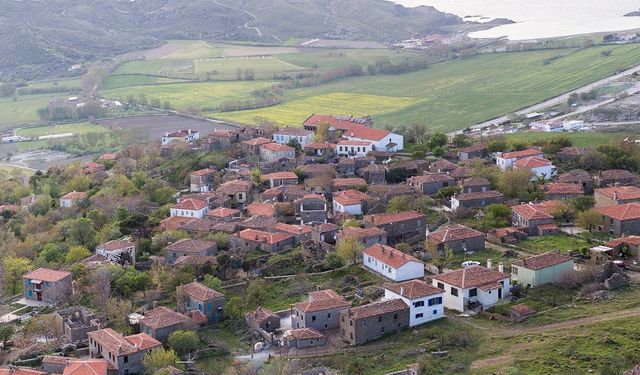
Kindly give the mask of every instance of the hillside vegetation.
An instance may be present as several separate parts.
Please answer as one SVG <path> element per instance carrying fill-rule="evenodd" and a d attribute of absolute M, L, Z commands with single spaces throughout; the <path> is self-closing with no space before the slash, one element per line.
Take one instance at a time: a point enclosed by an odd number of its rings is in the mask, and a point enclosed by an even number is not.
<path fill-rule="evenodd" d="M 64 72 L 73 64 L 84 63 L 126 52 L 157 46 L 167 39 L 240 40 L 280 44 L 292 38 L 332 38 L 392 41 L 418 34 L 426 34 L 460 22 L 458 17 L 441 13 L 430 7 L 407 8 L 382 0 L 213 0 L 158 0 L 128 1 L 106 0 L 99 1 L 63 0 L 29 1 L 0 0 L 0 80 L 19 78 L 30 80 L 35 78 Z"/>

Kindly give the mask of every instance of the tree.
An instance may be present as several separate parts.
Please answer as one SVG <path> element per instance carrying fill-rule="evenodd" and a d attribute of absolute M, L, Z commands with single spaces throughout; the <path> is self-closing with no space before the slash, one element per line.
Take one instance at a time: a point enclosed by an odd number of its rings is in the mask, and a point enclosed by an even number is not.
<path fill-rule="evenodd" d="M 124 272 L 117 277 L 114 281 L 115 290 L 124 298 L 130 298 L 132 294 L 137 291 L 145 291 L 150 286 L 152 281 L 150 276 L 145 272 L 138 271 L 132 267 L 128 267 Z"/>
<path fill-rule="evenodd" d="M 32 262 L 29 259 L 8 256 L 4 258 L 3 264 L 4 284 L 4 289 L 10 291 L 11 295 L 14 295 L 21 290 L 22 282 L 22 276 L 30 270 L 33 266 Z"/>
<path fill-rule="evenodd" d="M 106 309 L 102 312 L 105 314 L 110 326 L 115 330 L 122 333 L 128 333 L 132 330 L 129 324 L 128 315 L 134 310 L 131 301 L 114 298 L 110 298 L 106 305 Z"/>
<path fill-rule="evenodd" d="M 25 327 L 24 331 L 26 335 L 34 340 L 43 337 L 47 343 L 50 338 L 54 338 L 60 336 L 61 332 L 59 332 L 58 325 L 55 317 L 52 313 L 35 317 L 29 321 Z"/>
<path fill-rule="evenodd" d="M 354 218 L 350 218 L 343 221 L 342 225 L 343 229 L 345 227 L 352 227 L 357 228 L 361 227 L 361 226 L 360 222 L 356 219 Z"/>
<path fill-rule="evenodd" d="M 401 196 L 394 197 L 389 200 L 387 207 L 387 212 L 392 213 L 398 212 L 409 211 L 413 209 L 413 204 L 414 196 L 403 195 Z"/>
<path fill-rule="evenodd" d="M 575 211 L 572 206 L 562 201 L 557 201 L 550 213 L 554 218 L 557 221 L 561 223 L 568 222 L 572 221 L 575 216 Z"/>
<path fill-rule="evenodd" d="M 439 271 L 441 271 L 452 266 L 454 256 L 453 252 L 451 248 L 447 246 L 441 251 L 438 246 L 438 245 L 426 239 L 424 246 L 428 253 L 430 257 L 431 263 L 438 267 Z"/>
<path fill-rule="evenodd" d="M 316 126 L 316 131 L 314 137 L 314 142 L 324 142 L 328 140 L 328 130 L 330 126 L 331 125 L 327 122 L 319 122 Z"/>
<path fill-rule="evenodd" d="M 531 175 L 530 170 L 520 169 L 515 169 L 513 170 L 507 170 L 498 175 L 497 182 L 497 189 L 501 192 L 508 198 L 513 198 L 526 199 L 528 192 Z"/>
<path fill-rule="evenodd" d="M 264 281 L 252 281 L 248 286 L 246 292 L 246 297 L 250 304 L 255 307 L 263 305 L 267 300 L 269 296 L 268 295 L 267 288 Z"/>
<path fill-rule="evenodd" d="M 74 246 L 70 248 L 65 256 L 65 263 L 72 264 L 91 256 L 91 252 L 83 246 Z"/>
<path fill-rule="evenodd" d="M 212 275 L 205 275 L 202 283 L 206 286 L 212 289 L 219 291 L 221 291 L 223 286 L 223 282 L 218 278 Z"/>
<path fill-rule="evenodd" d="M 179 359 L 175 351 L 171 349 L 158 348 L 149 352 L 144 356 L 143 361 L 143 365 L 146 370 L 146 373 L 152 375 L 157 373 L 163 368 L 169 366 L 175 366 Z"/>
<path fill-rule="evenodd" d="M 495 152 L 502 152 L 506 150 L 507 150 L 508 144 L 506 140 L 502 137 L 491 140 L 487 145 L 487 151 L 492 153 Z"/>
<path fill-rule="evenodd" d="M 340 268 L 344 266 L 344 262 L 342 258 L 337 254 L 333 252 L 326 255 L 324 263 L 325 267 L 329 269 L 335 269 Z"/>
<path fill-rule="evenodd" d="M 262 172 L 260 168 L 255 168 L 251 170 L 250 175 L 251 180 L 254 186 L 260 186 L 262 182 Z"/>
<path fill-rule="evenodd" d="M 347 236 L 342 238 L 337 242 L 336 247 L 336 252 L 339 257 L 346 263 L 356 264 L 359 257 L 364 249 L 364 246 L 358 241 L 357 237 L 353 236 Z"/>
<path fill-rule="evenodd" d="M 15 332 L 15 328 L 11 325 L 7 324 L 3 324 L 5 325 L 0 326 L 0 340 L 2 341 L 3 347 L 6 347 L 6 344 L 8 340 L 12 337 Z"/>
<path fill-rule="evenodd" d="M 437 147 L 443 147 L 447 144 L 448 140 L 447 136 L 444 134 L 439 132 L 432 135 L 429 140 L 429 147 L 433 149 Z"/>
<path fill-rule="evenodd" d="M 577 197 L 571 201 L 571 204 L 576 211 L 585 211 L 591 209 L 595 206 L 595 198 L 592 196 L 579 196 L 581 197 Z"/>
<path fill-rule="evenodd" d="M 577 162 L 577 166 L 583 169 L 591 171 L 597 171 L 606 169 L 608 167 L 609 163 L 607 159 L 607 156 L 597 151 L 587 151 L 584 155 L 580 156 Z"/>
<path fill-rule="evenodd" d="M 231 318 L 235 318 L 235 319 L 243 317 L 244 305 L 244 301 L 241 297 L 234 296 L 227 300 L 224 306 L 224 310 L 225 314 Z"/>
<path fill-rule="evenodd" d="M 68 233 L 68 238 L 70 242 L 75 245 L 79 245 L 88 248 L 94 248 L 96 245 L 96 240 L 97 234 L 90 219 L 85 218 L 81 218 L 72 222 L 69 228 Z"/>
<path fill-rule="evenodd" d="M 453 145 L 458 148 L 460 148 L 467 147 L 471 145 L 471 142 L 466 134 L 456 134 L 454 137 L 453 141 Z"/>
<path fill-rule="evenodd" d="M 224 250 L 228 249 L 230 241 L 229 236 L 227 233 L 221 232 L 217 232 L 210 238 L 214 241 L 215 241 L 219 250 Z"/>
<path fill-rule="evenodd" d="M 167 343 L 168 343 L 169 348 L 173 349 L 179 356 L 184 358 L 197 350 L 200 346 L 201 342 L 199 336 L 193 331 L 179 330 L 173 332 L 169 335 Z M 188 358 L 188 360 L 193 360 L 193 358 Z"/>
<path fill-rule="evenodd" d="M 597 212 L 592 210 L 587 210 L 589 211 L 585 211 L 579 212 L 576 216 L 576 224 L 581 227 L 588 230 L 590 232 L 595 228 L 603 224 L 605 218 L 601 214 Z"/>

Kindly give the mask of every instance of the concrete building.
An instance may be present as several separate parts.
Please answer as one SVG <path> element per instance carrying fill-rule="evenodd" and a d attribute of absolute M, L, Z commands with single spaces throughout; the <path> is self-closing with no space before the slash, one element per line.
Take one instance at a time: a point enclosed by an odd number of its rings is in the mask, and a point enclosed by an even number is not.
<path fill-rule="evenodd" d="M 530 171 L 532 176 L 530 180 L 535 181 L 539 178 L 546 180 L 550 180 L 554 177 L 556 173 L 556 169 L 552 162 L 548 160 L 541 157 L 532 156 L 524 158 L 518 160 L 513 163 L 513 168 L 516 169 L 526 170 Z"/>
<path fill-rule="evenodd" d="M 424 263 L 413 257 L 389 246 L 379 244 L 375 244 L 363 250 L 363 264 L 365 268 L 393 281 L 398 282 L 414 279 L 424 278 Z"/>
<path fill-rule="evenodd" d="M 357 157 L 361 157 L 366 156 L 369 152 L 373 151 L 374 143 L 369 141 L 353 140 L 346 140 L 338 142 L 336 149 L 336 154 L 339 156 L 343 156 L 352 158 Z"/>
<path fill-rule="evenodd" d="M 572 257 L 550 252 L 514 261 L 511 268 L 511 279 L 525 287 L 535 287 L 549 283 L 555 283 L 559 281 L 569 273 L 574 272 L 574 261 Z"/>
<path fill-rule="evenodd" d="M 541 150 L 537 149 L 529 149 L 525 150 L 519 151 L 500 153 L 497 153 L 496 158 L 496 165 L 503 171 L 507 169 L 512 168 L 514 163 L 518 160 L 523 159 L 529 157 L 537 157 L 541 158 L 544 156 Z"/>
<path fill-rule="evenodd" d="M 409 306 L 410 312 L 410 317 L 409 326 L 414 327 L 437 319 L 444 318 L 444 305 L 443 301 L 444 295 L 444 291 L 430 285 L 424 281 L 420 280 L 412 280 L 407 282 L 390 284 L 385 285 L 385 293 L 383 299 L 386 300 L 401 299 Z"/>

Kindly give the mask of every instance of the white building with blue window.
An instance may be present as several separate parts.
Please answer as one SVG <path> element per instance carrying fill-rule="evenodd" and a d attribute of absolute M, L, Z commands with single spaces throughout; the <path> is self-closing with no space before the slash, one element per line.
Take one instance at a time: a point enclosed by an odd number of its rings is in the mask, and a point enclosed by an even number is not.
<path fill-rule="evenodd" d="M 180 287 L 177 295 L 178 301 L 177 305 L 180 312 L 190 315 L 194 313 L 198 313 L 206 317 L 208 323 L 216 323 L 224 318 L 223 310 L 225 299 L 224 295 L 198 282 L 194 282 Z"/>
<path fill-rule="evenodd" d="M 432 286 L 421 280 L 412 280 L 405 282 L 385 285 L 385 292 L 383 300 L 402 299 L 410 308 L 410 327 L 412 327 L 445 317 L 444 316 L 444 290 Z"/>

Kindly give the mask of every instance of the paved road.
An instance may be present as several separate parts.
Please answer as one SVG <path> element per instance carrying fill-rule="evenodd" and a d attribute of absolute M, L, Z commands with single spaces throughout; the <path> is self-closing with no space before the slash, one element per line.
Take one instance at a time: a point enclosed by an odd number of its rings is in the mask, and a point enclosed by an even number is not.
<path fill-rule="evenodd" d="M 546 108 L 566 102 L 571 94 L 589 91 L 605 84 L 610 83 L 633 74 L 633 73 L 640 72 L 640 65 L 624 71 L 623 71 L 587 85 L 550 99 L 515 112 L 514 114 L 520 116 L 528 114 L 528 113 L 541 111 Z M 512 114 L 506 115 L 471 126 L 472 129 L 482 129 L 497 124 L 508 121 L 511 118 Z M 461 132 L 461 131 L 450 132 L 449 135 L 454 135 Z"/>

